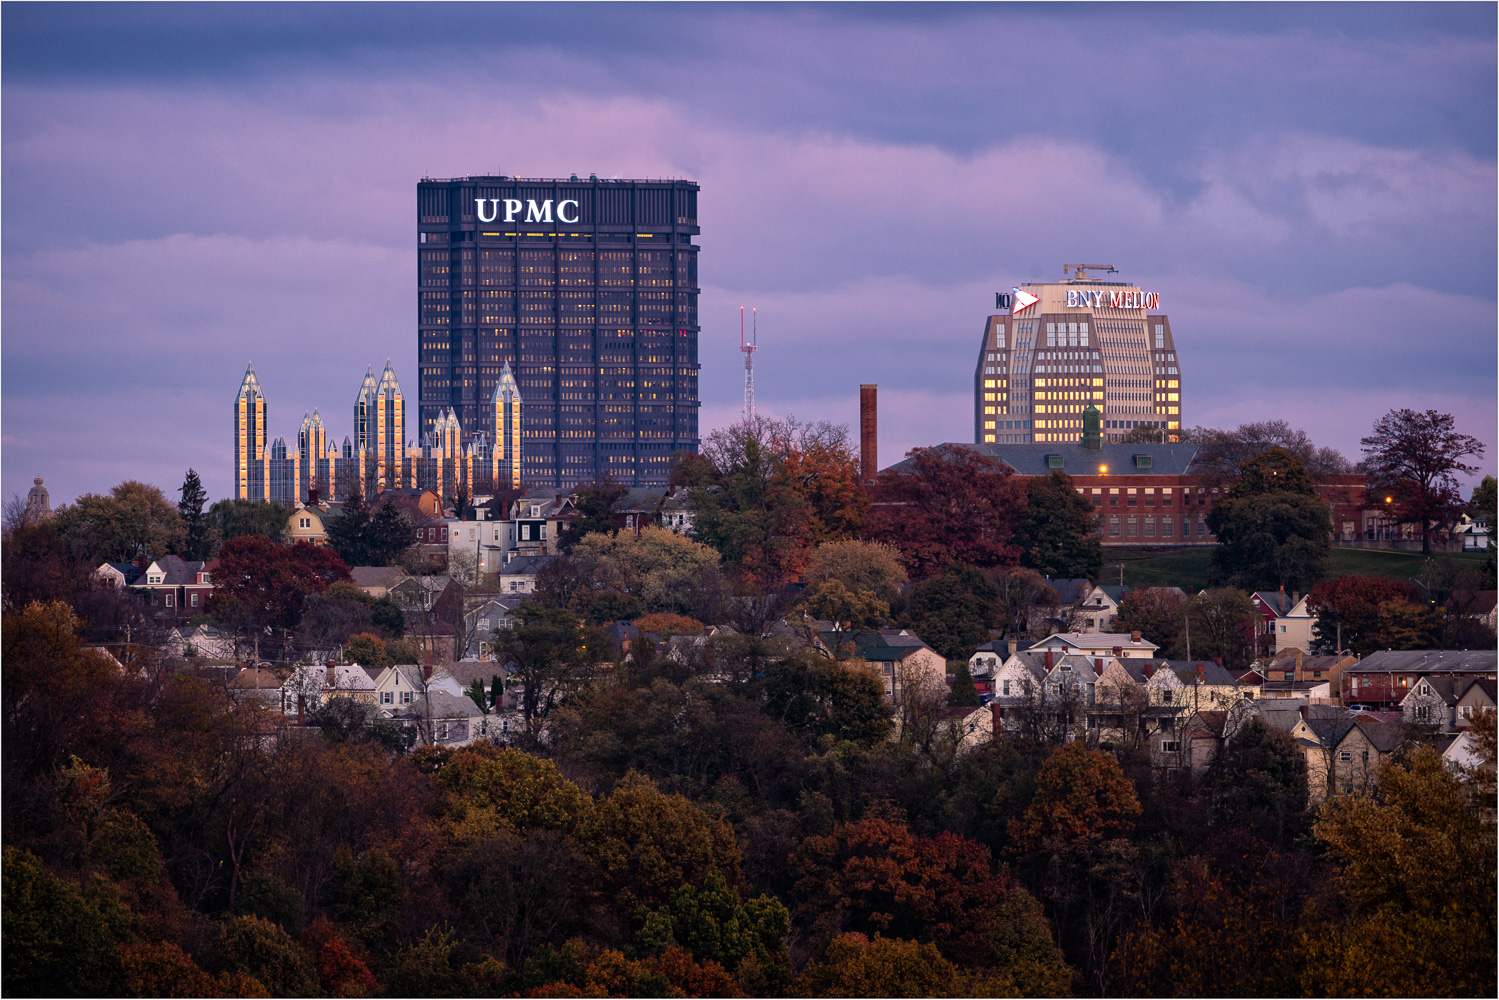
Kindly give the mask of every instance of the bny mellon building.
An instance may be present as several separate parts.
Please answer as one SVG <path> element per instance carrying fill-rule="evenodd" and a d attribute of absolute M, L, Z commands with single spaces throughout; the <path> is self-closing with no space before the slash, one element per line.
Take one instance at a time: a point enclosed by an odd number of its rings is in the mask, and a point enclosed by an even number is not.
<path fill-rule="evenodd" d="M 1082 436 L 1084 412 L 1092 406 L 1099 411 L 1104 441 L 1119 441 L 1134 428 L 1144 426 L 1169 431 L 1181 428 L 1181 374 L 1169 318 L 1159 311 L 1159 296 L 1135 285 L 1090 277 L 1088 272 L 1114 273 L 1109 265 L 1069 265 L 1063 270 L 1072 276 L 1056 283 L 1025 283 L 997 296 L 998 311 L 986 319 L 975 376 L 975 443 L 1002 444 L 1075 442 Z"/>
<path fill-rule="evenodd" d="M 420 435 L 451 434 L 454 418 L 464 432 L 498 419 L 485 412 L 502 404 L 496 394 L 507 365 L 526 406 L 521 448 L 515 459 L 525 484 L 563 488 L 607 478 L 628 486 L 663 485 L 669 477 L 671 452 L 698 448 L 697 183 L 685 180 L 529 179 L 504 175 L 421 180 L 417 189 L 419 405 Z"/>

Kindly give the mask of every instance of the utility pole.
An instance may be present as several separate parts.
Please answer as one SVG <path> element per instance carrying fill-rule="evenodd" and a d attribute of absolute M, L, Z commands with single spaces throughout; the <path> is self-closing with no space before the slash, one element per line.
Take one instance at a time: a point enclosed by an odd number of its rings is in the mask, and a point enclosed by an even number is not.
<path fill-rule="evenodd" d="M 1189 661 L 1192 659 L 1190 640 L 1190 614 L 1184 614 L 1185 637 L 1186 651 L 1186 656 Z"/>

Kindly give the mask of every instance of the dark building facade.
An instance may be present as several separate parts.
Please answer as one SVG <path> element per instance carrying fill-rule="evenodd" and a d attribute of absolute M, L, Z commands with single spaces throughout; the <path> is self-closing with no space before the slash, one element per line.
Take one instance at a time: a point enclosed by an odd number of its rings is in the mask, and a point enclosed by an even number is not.
<path fill-rule="evenodd" d="M 508 363 L 525 404 L 522 480 L 527 484 L 562 487 L 609 477 L 625 485 L 665 484 L 672 451 L 698 448 L 697 183 L 683 180 L 527 179 L 502 176 L 475 176 L 453 179 L 423 179 L 418 186 L 420 434 L 426 436 L 451 407 L 465 432 L 477 427 Z"/>

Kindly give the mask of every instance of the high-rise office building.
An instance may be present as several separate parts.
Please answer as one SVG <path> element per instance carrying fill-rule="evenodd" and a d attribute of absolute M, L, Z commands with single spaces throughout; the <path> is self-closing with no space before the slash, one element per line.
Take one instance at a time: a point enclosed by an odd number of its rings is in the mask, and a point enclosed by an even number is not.
<path fill-rule="evenodd" d="M 975 443 L 1075 442 L 1082 436 L 1084 412 L 1091 406 L 1099 410 L 1103 440 L 1119 441 L 1135 426 L 1157 427 L 1167 432 L 1181 428 L 1181 376 L 1169 318 L 1158 311 L 1159 297 L 1130 284 L 1089 278 L 1088 270 L 1114 272 L 1110 266 L 1067 265 L 1073 276 L 1054 283 L 1026 283 L 997 296 L 998 311 L 986 319 L 975 376 Z"/>
<path fill-rule="evenodd" d="M 266 430 L 266 403 L 252 364 L 248 364 L 235 401 L 235 497 L 241 499 L 263 500 L 268 498 L 270 472 Z"/>
<path fill-rule="evenodd" d="M 474 176 L 455 179 L 424 179 L 418 184 L 419 406 L 423 441 L 452 410 L 461 426 L 475 432 L 489 423 L 506 366 L 525 401 L 524 447 L 506 453 L 503 440 L 486 429 L 490 459 L 517 463 L 524 483 L 565 487 L 606 477 L 627 485 L 664 484 L 672 451 L 698 447 L 697 193 L 698 184 L 686 180 L 525 179 L 503 176 Z"/>

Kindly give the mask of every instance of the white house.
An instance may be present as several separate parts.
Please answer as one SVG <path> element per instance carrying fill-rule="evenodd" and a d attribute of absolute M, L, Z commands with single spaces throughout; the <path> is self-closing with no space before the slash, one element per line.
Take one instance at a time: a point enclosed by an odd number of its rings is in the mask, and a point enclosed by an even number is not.
<path fill-rule="evenodd" d="M 1057 655 L 1080 655 L 1090 657 L 1107 656 L 1152 658 L 1160 646 L 1142 638 L 1139 632 L 1127 633 L 1075 633 L 1056 633 L 1030 646 L 1030 652 L 1051 650 Z"/>
<path fill-rule="evenodd" d="M 1272 652 L 1278 654 L 1291 647 L 1306 652 L 1312 651 L 1314 617 L 1308 609 L 1307 599 L 1299 594 L 1287 595 L 1283 590 L 1254 592 L 1250 598 L 1261 614 L 1260 633 L 1272 639 Z"/>

